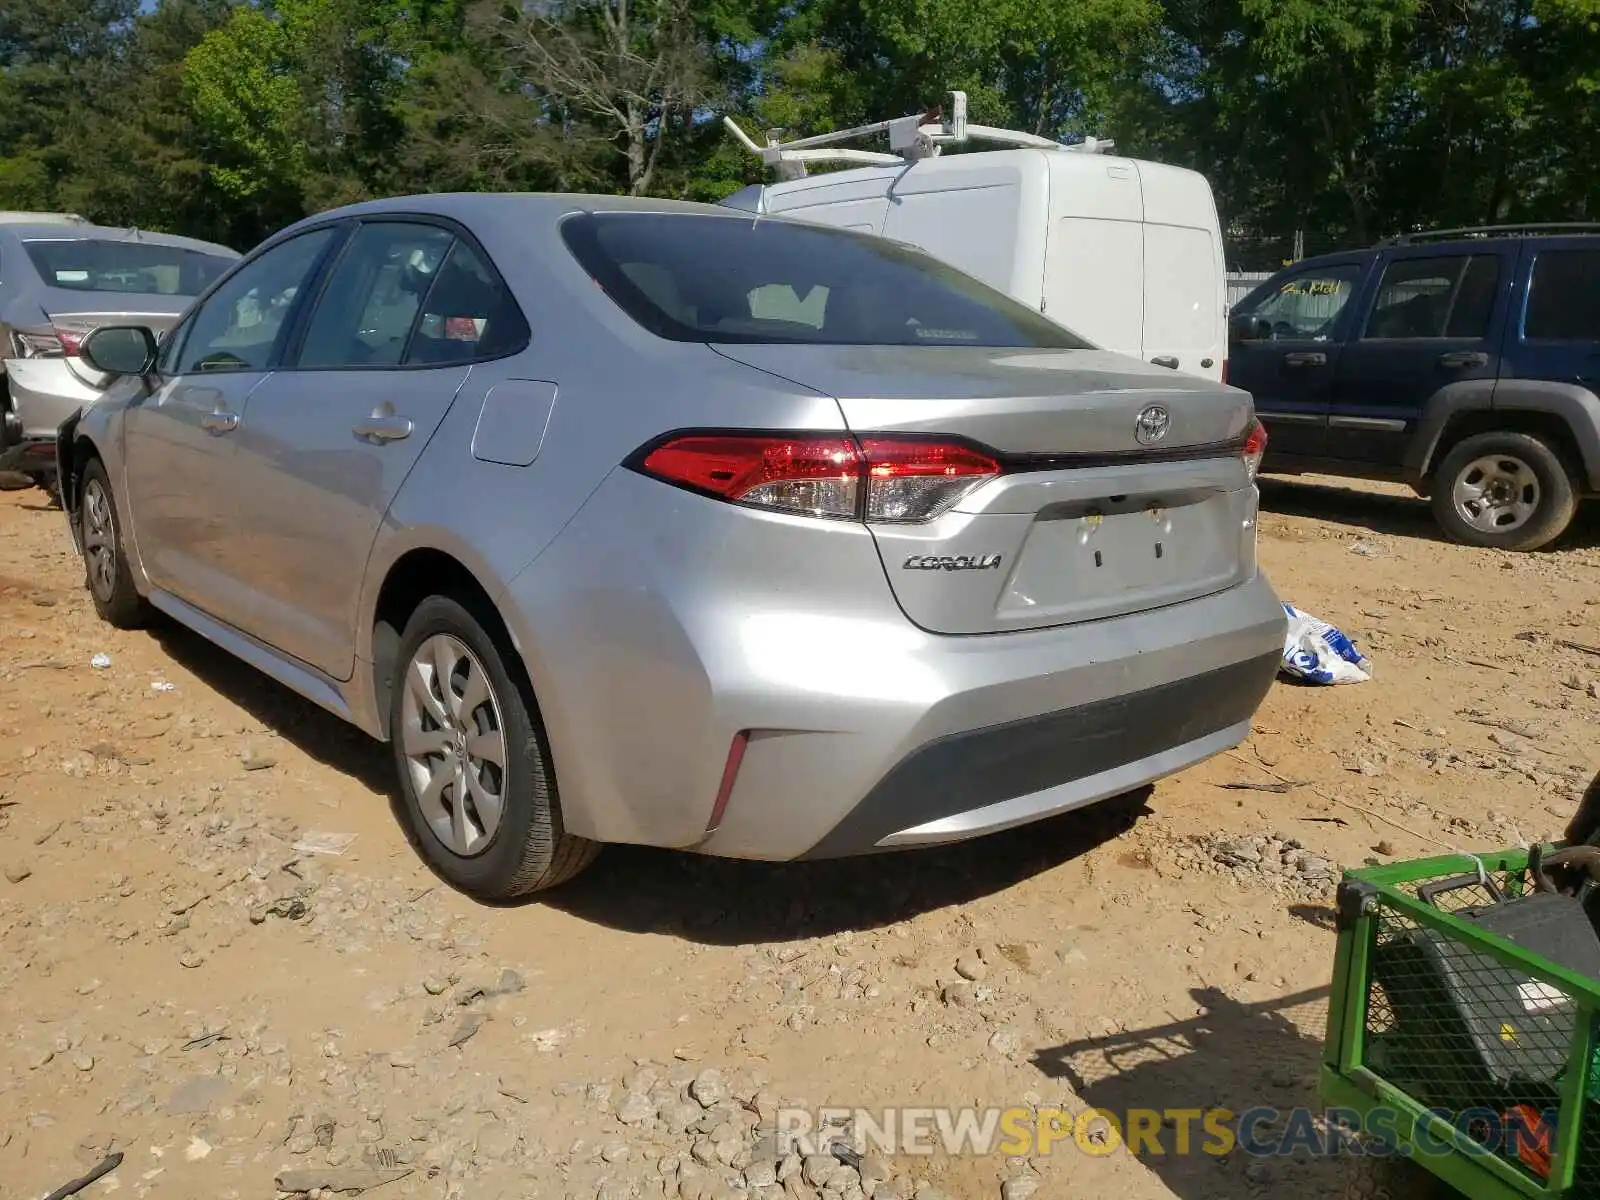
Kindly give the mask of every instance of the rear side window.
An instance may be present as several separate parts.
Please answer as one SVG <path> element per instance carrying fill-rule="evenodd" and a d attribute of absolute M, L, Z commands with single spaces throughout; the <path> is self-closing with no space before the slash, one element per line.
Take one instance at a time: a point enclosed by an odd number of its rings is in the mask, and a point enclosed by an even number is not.
<path fill-rule="evenodd" d="M 230 268 L 234 260 L 182 247 L 144 242 L 83 238 L 75 239 L 35 239 L 22 243 L 42 281 L 49 287 L 75 291 L 169 295 L 195 297 Z"/>
<path fill-rule="evenodd" d="M 439 365 L 481 361 L 515 353 L 526 346 L 531 336 L 528 324 L 506 285 L 487 260 L 466 241 L 455 241 L 426 294 L 404 361 L 408 365 Z"/>
<path fill-rule="evenodd" d="M 1541 251 L 1534 264 L 1524 323 L 1524 337 L 1529 340 L 1600 342 L 1600 250 Z"/>
<path fill-rule="evenodd" d="M 1446 338 L 1479 339 L 1487 336 L 1499 277 L 1499 257 L 1494 255 L 1464 255 L 1399 260 L 1388 263 L 1363 337 L 1367 339 L 1429 339 Z"/>
<path fill-rule="evenodd" d="M 833 345 L 955 345 L 1087 349 L 1090 343 L 1000 292 L 920 252 L 884 240 L 847 231 L 778 221 L 684 214 L 606 213 L 571 218 L 562 227 L 567 245 L 583 267 L 633 320 L 657 335 L 672 340 L 717 343 L 787 343 Z"/>

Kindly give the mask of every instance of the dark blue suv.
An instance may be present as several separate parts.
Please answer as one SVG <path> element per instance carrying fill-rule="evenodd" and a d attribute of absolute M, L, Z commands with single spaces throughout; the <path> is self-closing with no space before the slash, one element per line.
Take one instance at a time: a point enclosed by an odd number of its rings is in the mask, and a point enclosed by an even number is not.
<path fill-rule="evenodd" d="M 1535 550 L 1556 540 L 1570 524 L 1580 498 L 1600 491 L 1600 224 L 1447 230 L 1398 238 L 1374 248 L 1307 259 L 1275 275 L 1235 306 L 1230 319 L 1229 382 L 1250 392 L 1271 438 L 1263 470 L 1284 473 L 1314 472 L 1404 481 L 1430 500 L 1438 523 L 1461 542 L 1512 550 Z"/>

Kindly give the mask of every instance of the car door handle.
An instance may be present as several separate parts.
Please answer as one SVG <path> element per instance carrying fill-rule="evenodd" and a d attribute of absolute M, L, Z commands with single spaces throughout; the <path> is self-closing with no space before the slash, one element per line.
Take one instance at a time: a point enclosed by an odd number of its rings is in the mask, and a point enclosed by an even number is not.
<path fill-rule="evenodd" d="M 1158 356 L 1151 359 L 1151 364 L 1176 370 L 1179 366 L 1179 359 L 1174 356 Z"/>
<path fill-rule="evenodd" d="M 218 410 L 202 415 L 200 422 L 202 428 L 211 433 L 218 434 L 229 432 L 238 427 L 240 418 L 237 414 L 219 408 Z"/>
<path fill-rule="evenodd" d="M 1438 361 L 1440 366 L 1448 368 L 1481 368 L 1488 365 L 1488 355 L 1482 352 L 1468 351 L 1456 351 L 1442 354 Z"/>
<path fill-rule="evenodd" d="M 1305 366 L 1326 366 L 1327 358 L 1325 352 L 1305 351 L 1303 352 L 1292 352 L 1285 355 L 1283 361 L 1286 366 L 1296 367 Z"/>
<path fill-rule="evenodd" d="M 375 414 L 367 420 L 353 427 L 353 432 L 357 437 L 372 441 L 381 442 L 400 440 L 409 437 L 415 427 L 410 419 L 390 414 Z"/>

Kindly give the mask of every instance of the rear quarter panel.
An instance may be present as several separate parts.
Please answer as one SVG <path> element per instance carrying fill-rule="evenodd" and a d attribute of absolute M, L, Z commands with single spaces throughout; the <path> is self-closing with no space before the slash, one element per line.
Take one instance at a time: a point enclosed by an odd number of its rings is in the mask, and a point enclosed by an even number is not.
<path fill-rule="evenodd" d="M 837 403 L 831 398 L 723 359 L 704 345 L 659 340 L 632 322 L 577 265 L 558 238 L 543 231 L 473 227 L 515 294 L 532 331 L 529 348 L 513 358 L 474 366 L 450 411 L 397 496 L 374 544 L 366 578 L 363 613 L 374 613 L 383 578 L 396 561 L 412 548 L 429 547 L 453 554 L 495 595 L 544 550 L 600 485 L 638 446 L 676 428 L 745 426 L 838 430 L 844 425 Z M 531 405 L 525 419 L 546 423 L 536 460 L 524 467 L 475 459 L 472 444 L 488 392 L 508 380 L 546 381 L 557 388 L 553 405 Z M 503 605 L 503 614 L 525 657 L 536 658 L 537 617 Z M 358 632 L 358 655 L 371 662 L 371 619 Z"/>

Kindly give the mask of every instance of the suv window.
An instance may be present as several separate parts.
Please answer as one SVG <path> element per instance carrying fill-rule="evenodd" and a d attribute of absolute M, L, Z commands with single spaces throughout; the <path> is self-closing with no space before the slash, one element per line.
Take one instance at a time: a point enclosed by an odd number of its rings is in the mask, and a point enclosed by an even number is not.
<path fill-rule="evenodd" d="M 840 229 L 733 217 L 656 213 L 604 213 L 571 218 L 563 226 L 564 240 L 580 263 L 629 317 L 656 335 L 673 340 L 718 343 L 803 343 L 833 345 L 954 345 L 1085 349 L 1088 342 L 1002 293 L 910 247 Z"/>
<path fill-rule="evenodd" d="M 335 231 L 329 226 L 296 236 L 267 251 L 231 276 L 203 303 L 190 321 L 179 359 L 179 374 L 220 371 L 265 370 L 269 365 L 289 307 Z"/>
<path fill-rule="evenodd" d="M 1460 255 L 1403 259 L 1391 261 L 1385 269 L 1379 292 L 1363 334 L 1364 339 L 1482 338 L 1487 336 L 1501 265 L 1497 255 Z"/>
<path fill-rule="evenodd" d="M 364 224 L 351 238 L 330 275 L 309 322 L 298 360 L 300 368 L 395 366 L 401 363 L 424 294 L 433 284 L 455 238 L 450 232 L 437 226 L 391 222 Z"/>
<path fill-rule="evenodd" d="M 1524 322 L 1524 337 L 1529 340 L 1600 342 L 1600 249 L 1543 251 L 1534 261 Z"/>
<path fill-rule="evenodd" d="M 1331 338 L 1339 317 L 1350 300 L 1361 277 L 1361 267 L 1354 263 L 1310 271 L 1290 277 L 1248 314 L 1269 324 L 1273 339 L 1326 341 Z"/>
<path fill-rule="evenodd" d="M 530 336 L 529 326 L 509 289 L 487 260 L 464 240 L 455 241 L 423 299 L 420 314 L 403 361 L 408 365 L 443 365 L 482 361 L 514 353 L 526 346 Z"/>

